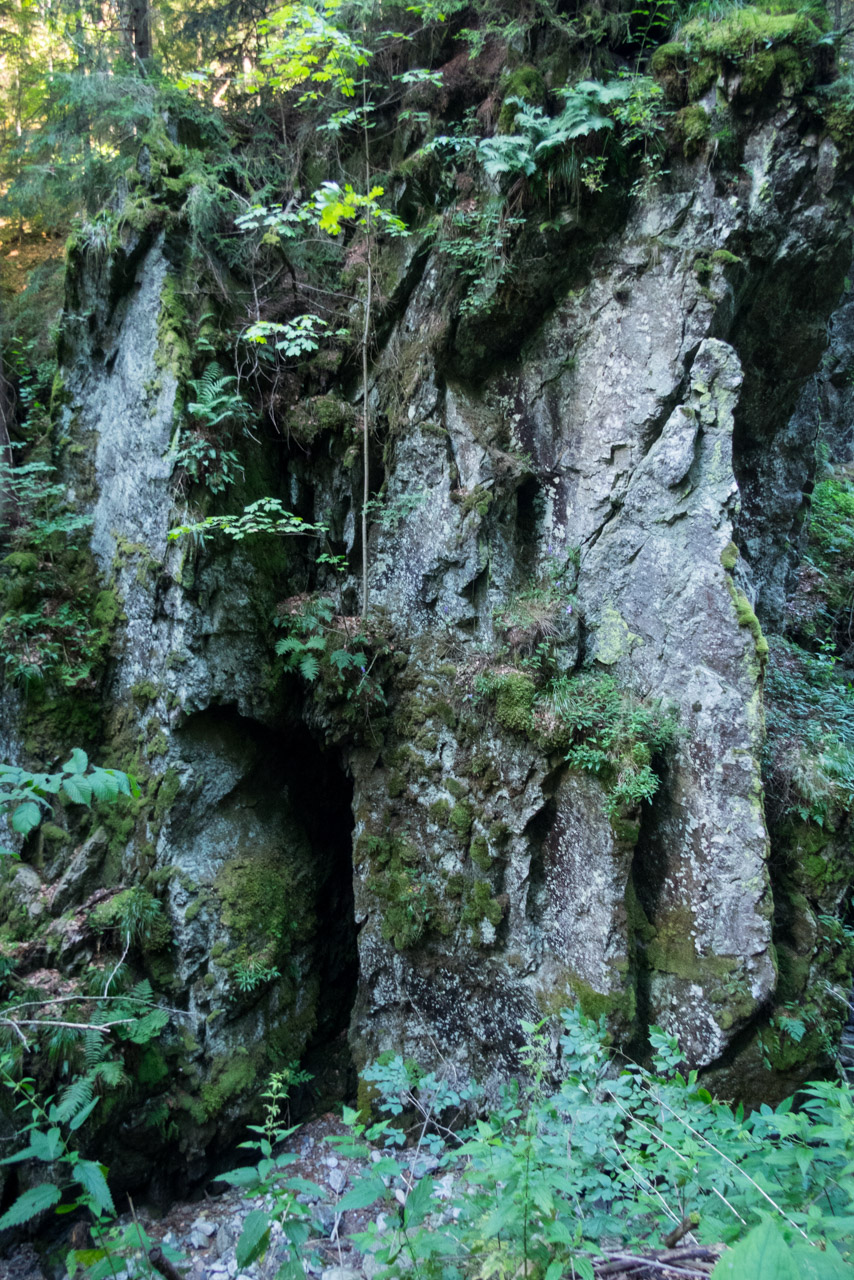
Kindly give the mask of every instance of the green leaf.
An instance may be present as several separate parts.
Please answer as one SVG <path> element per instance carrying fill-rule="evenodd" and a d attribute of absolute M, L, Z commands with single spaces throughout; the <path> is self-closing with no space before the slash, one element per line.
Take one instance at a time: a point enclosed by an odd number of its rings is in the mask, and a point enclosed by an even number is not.
<path fill-rule="evenodd" d="M 595 1280 L 595 1274 L 591 1260 L 585 1257 L 576 1255 L 572 1259 L 572 1265 L 578 1280 Z M 561 1264 L 557 1264 L 565 1268 L 565 1263 Z M 551 1270 L 551 1266 L 555 1264 L 550 1264 L 549 1270 Z M 548 1271 L 547 1276 L 546 1280 L 548 1280 Z"/>
<path fill-rule="evenodd" d="M 75 1114 L 69 1123 L 69 1130 L 74 1131 L 80 1128 L 98 1104 L 99 1097 L 95 1096 L 82 1109 Z"/>
<path fill-rule="evenodd" d="M 249 1187 L 255 1187 L 259 1185 L 260 1179 L 257 1170 L 254 1166 L 245 1166 L 217 1175 L 216 1181 L 224 1181 L 234 1186 Z"/>
<path fill-rule="evenodd" d="M 88 766 L 88 758 L 86 753 L 80 748 L 73 748 L 70 759 L 62 766 L 64 772 L 74 775 L 80 775 L 85 773 Z"/>
<path fill-rule="evenodd" d="M 106 1181 L 104 1167 L 92 1161 L 78 1159 L 72 1169 L 73 1176 L 91 1199 L 97 1208 L 115 1214 L 115 1209 L 110 1191 Z"/>
<path fill-rule="evenodd" d="M 44 1162 L 52 1163 L 64 1152 L 64 1145 L 59 1127 L 52 1127 L 47 1133 L 34 1129 L 31 1134 L 31 1149 L 34 1157 Z"/>
<path fill-rule="evenodd" d="M 101 802 L 112 803 L 116 801 L 120 793 L 120 789 L 118 781 L 112 774 L 105 770 L 94 769 L 88 779 L 91 785 L 92 791 L 96 799 Z"/>
<path fill-rule="evenodd" d="M 39 825 L 41 818 L 41 811 L 38 805 L 32 801 L 27 801 L 17 807 L 12 816 L 11 824 L 13 829 L 20 834 L 26 836 Z"/>
<path fill-rule="evenodd" d="M 73 775 L 62 780 L 62 791 L 72 802 L 89 806 L 91 801 L 92 789 L 90 782 L 85 778 Z"/>
<path fill-rule="evenodd" d="M 742 1240 L 720 1258 L 712 1273 L 713 1280 L 800 1280 L 800 1273 L 792 1253 L 780 1229 L 770 1218 L 766 1219 Z"/>
<path fill-rule="evenodd" d="M 406 1227 L 418 1225 L 432 1208 L 433 1179 L 427 1176 L 416 1182 L 407 1199 L 404 1212 Z"/>
<path fill-rule="evenodd" d="M 43 1183 L 23 1193 L 0 1219 L 0 1231 L 25 1223 L 56 1204 L 61 1199 L 61 1190 L 53 1183 Z"/>
<path fill-rule="evenodd" d="M 238 1267 L 242 1269 L 249 1266 L 264 1255 L 269 1244 L 270 1230 L 272 1220 L 269 1214 L 263 1210 L 253 1210 L 246 1217 L 241 1235 L 236 1248 L 236 1258 Z"/>
<path fill-rule="evenodd" d="M 354 1209 L 368 1208 L 378 1200 L 387 1195 L 387 1190 L 381 1178 L 374 1176 L 369 1176 L 357 1182 L 339 1201 L 337 1208 L 342 1211 Z"/>
<path fill-rule="evenodd" d="M 851 1264 L 845 1262 L 833 1245 L 827 1244 L 826 1252 L 798 1240 L 791 1248 L 791 1255 L 800 1280 L 851 1280 Z"/>

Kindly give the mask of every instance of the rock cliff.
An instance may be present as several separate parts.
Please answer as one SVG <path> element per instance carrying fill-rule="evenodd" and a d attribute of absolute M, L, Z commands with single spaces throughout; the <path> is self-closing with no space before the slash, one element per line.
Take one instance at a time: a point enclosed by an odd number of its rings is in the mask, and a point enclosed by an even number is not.
<path fill-rule="evenodd" d="M 65 838 L 33 837 L 1 891 L 20 973 L 83 974 L 115 941 L 103 903 L 139 887 L 160 903 L 166 928 L 138 940 L 131 959 L 174 1013 L 167 1033 L 146 1054 L 111 1138 L 129 1181 L 144 1178 L 153 1140 L 179 1145 L 191 1174 L 236 1138 L 269 1069 L 306 1061 L 328 1095 L 354 1090 L 353 1073 L 387 1050 L 475 1075 L 489 1090 L 517 1071 L 522 1028 L 573 1002 L 606 1019 L 618 1048 L 642 1056 L 650 1023 L 676 1034 L 688 1064 L 748 1099 L 787 1091 L 831 1054 L 854 961 L 843 927 L 853 871 L 848 815 L 834 793 L 821 821 L 797 804 L 767 805 L 766 675 L 798 599 L 819 436 L 837 464 L 850 461 L 851 154 L 777 68 L 752 90 L 723 63 L 689 98 L 666 54 L 658 70 L 680 113 L 665 174 L 639 196 L 570 203 L 555 224 L 515 243 L 511 272 L 486 278 L 478 307 L 461 308 L 455 263 L 423 230 L 380 251 L 384 306 L 370 367 L 372 521 L 368 549 L 372 609 L 358 616 L 360 380 L 353 363 L 309 376 L 281 434 L 264 450 L 245 437 L 228 510 L 268 494 L 327 530 L 328 546 L 348 563 L 342 576 L 318 562 L 311 538 L 166 538 L 196 495 L 174 479 L 176 436 L 210 293 L 195 281 L 184 215 L 134 216 L 158 181 L 147 152 L 111 248 L 72 244 L 51 431 L 70 499 L 93 518 L 84 572 L 96 586 L 104 658 L 95 690 L 3 700 L 11 751 L 40 766 L 74 744 L 140 778 L 140 798 L 87 823 L 68 815 Z M 684 131 L 698 113 L 728 120 L 730 156 L 707 130 L 689 147 Z M 314 635 L 320 670 L 310 682 L 286 664 Z M 806 1034 L 787 1034 L 793 1006 L 803 1014 Z M 413 185 L 400 168 L 398 202 Z M 359 655 L 346 671 L 333 654 Z"/>

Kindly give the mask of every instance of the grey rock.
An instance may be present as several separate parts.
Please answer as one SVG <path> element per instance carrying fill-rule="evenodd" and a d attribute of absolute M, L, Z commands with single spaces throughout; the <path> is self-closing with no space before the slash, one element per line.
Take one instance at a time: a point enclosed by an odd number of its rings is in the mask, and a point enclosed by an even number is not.
<path fill-rule="evenodd" d="M 332 1190 L 337 1193 L 341 1193 L 344 1189 L 347 1183 L 347 1175 L 340 1169 L 335 1169 L 331 1170 L 327 1178 L 327 1181 Z"/>

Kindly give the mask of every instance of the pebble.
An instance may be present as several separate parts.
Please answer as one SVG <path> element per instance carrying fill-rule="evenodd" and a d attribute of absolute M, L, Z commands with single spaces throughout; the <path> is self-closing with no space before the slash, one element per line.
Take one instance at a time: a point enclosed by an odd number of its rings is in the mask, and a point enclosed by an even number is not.
<path fill-rule="evenodd" d="M 339 1266 L 322 1270 L 321 1276 L 321 1280 L 362 1280 L 361 1273 L 355 1269 Z"/>
<path fill-rule="evenodd" d="M 314 1208 L 312 1214 L 312 1220 L 323 1233 L 328 1236 L 333 1229 L 337 1215 L 332 1207 L 323 1203 L 319 1203 Z"/>
<path fill-rule="evenodd" d="M 208 1247 L 210 1242 L 208 1235 L 200 1230 L 193 1229 L 190 1233 L 188 1238 L 190 1246 L 195 1249 L 204 1249 Z"/>
<path fill-rule="evenodd" d="M 234 1245 L 234 1236 L 232 1232 L 224 1223 L 217 1227 L 215 1244 L 218 1255 L 226 1253 Z"/>
<path fill-rule="evenodd" d="M 342 1192 L 347 1182 L 347 1176 L 343 1171 L 337 1168 L 333 1168 L 330 1172 L 327 1179 L 328 1183 L 334 1192 L 338 1193 Z"/>
<path fill-rule="evenodd" d="M 192 1223 L 191 1230 L 199 1232 L 208 1237 L 215 1235 L 217 1230 L 216 1225 L 205 1218 L 199 1217 Z"/>
<path fill-rule="evenodd" d="M 412 1165 L 412 1174 L 416 1179 L 420 1179 L 438 1169 L 439 1165 L 439 1159 L 434 1156 L 426 1155 L 418 1158 Z"/>

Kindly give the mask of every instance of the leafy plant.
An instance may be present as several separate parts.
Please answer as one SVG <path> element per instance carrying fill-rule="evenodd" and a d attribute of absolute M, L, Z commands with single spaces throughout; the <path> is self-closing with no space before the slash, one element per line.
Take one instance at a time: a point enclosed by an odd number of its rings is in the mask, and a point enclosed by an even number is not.
<path fill-rule="evenodd" d="M 263 1258 L 270 1246 L 272 1225 L 276 1222 L 280 1223 L 285 1244 L 285 1256 L 277 1272 L 277 1280 L 304 1280 L 303 1260 L 318 1266 L 318 1260 L 306 1250 L 311 1234 L 311 1214 L 298 1197 L 308 1194 L 319 1198 L 323 1189 L 302 1177 L 287 1177 L 285 1170 L 299 1157 L 291 1152 L 274 1153 L 274 1149 L 295 1132 L 295 1127 L 282 1127 L 280 1117 L 287 1106 L 290 1089 L 293 1085 L 306 1082 L 311 1077 L 292 1064 L 284 1071 L 273 1074 L 262 1097 L 265 1101 L 265 1119 L 263 1124 L 248 1126 L 257 1137 L 242 1143 L 241 1147 L 259 1153 L 257 1164 L 240 1167 L 219 1175 L 219 1180 L 240 1188 L 246 1194 L 261 1196 L 268 1207 L 252 1210 L 246 1217 L 236 1251 L 237 1266 L 243 1270 Z"/>
<path fill-rule="evenodd" d="M 115 803 L 120 796 L 139 796 L 139 789 L 134 778 L 118 770 L 90 767 L 86 753 L 76 747 L 58 773 L 32 773 L 18 766 L 0 764 L 0 817 L 11 812 L 10 825 L 14 831 L 25 837 L 39 826 L 50 807 L 54 796 L 89 807 L 93 800 L 103 803 Z"/>
<path fill-rule="evenodd" d="M 270 534 L 284 536 L 320 536 L 327 533 L 327 526 L 321 523 L 313 524 L 285 509 L 280 499 L 263 498 L 247 506 L 241 515 L 210 516 L 200 521 L 175 527 L 168 532 L 170 541 L 189 534 L 203 542 L 208 533 L 222 532 L 238 542 L 251 535 Z"/>
<path fill-rule="evenodd" d="M 538 175 L 543 179 L 544 193 L 550 193 L 556 186 L 577 200 L 581 183 L 581 158 L 576 144 L 582 139 L 600 132 L 614 130 L 615 120 L 606 109 L 628 98 L 633 88 L 631 80 L 615 80 L 604 84 L 598 81 L 588 80 L 562 90 L 563 108 L 557 116 L 551 117 L 541 108 L 514 97 L 508 100 L 516 109 L 513 134 L 497 135 L 480 143 L 479 156 L 489 177 L 520 176 L 531 179 Z"/>
<path fill-rule="evenodd" d="M 828 1081 L 806 1087 L 804 1107 L 796 1112 L 790 1098 L 775 1110 L 765 1105 L 749 1117 L 713 1099 L 694 1074 L 681 1075 L 678 1042 L 652 1027 L 653 1069 L 613 1062 L 605 1045 L 604 1020 L 598 1024 L 575 1011 L 565 1011 L 557 1076 L 547 1029 L 526 1025 L 527 1043 L 521 1054 L 527 1083 L 508 1086 L 498 1104 L 466 1130 L 440 1124 L 443 1102 L 458 1106 L 467 1094 L 447 1066 L 438 1084 L 395 1059 L 384 1068 L 370 1068 L 370 1082 L 383 1088 L 377 1108 L 395 1118 L 420 1099 L 445 1176 L 445 1200 L 437 1203 L 430 1178 L 401 1180 L 401 1213 L 383 1233 L 372 1223 L 354 1239 L 395 1277 L 410 1273 L 463 1277 L 491 1274 L 595 1277 L 595 1270 L 663 1248 L 672 1232 L 697 1242 L 683 1252 L 684 1265 L 723 1242 L 744 1241 L 720 1260 L 716 1274 L 754 1279 L 757 1239 L 752 1229 L 770 1220 L 784 1270 L 773 1274 L 839 1277 L 846 1273 L 854 1240 L 851 1228 L 854 1100 L 849 1085 Z M 355 1206 L 386 1197 L 390 1190 L 373 1173 L 344 1197 Z M 355 1137 L 389 1141 L 388 1129 L 354 1126 Z M 387 1156 L 382 1161 L 386 1182 L 395 1176 Z"/>
<path fill-rule="evenodd" d="M 316 596 L 295 600 L 293 608 L 280 613 L 275 622 L 289 633 L 276 643 L 276 652 L 285 658 L 287 668 L 312 684 L 320 677 L 333 695 L 357 703 L 366 709 L 385 705 L 385 697 L 380 683 L 371 673 L 382 651 L 365 631 L 358 627 L 351 631 L 348 619 L 336 614 L 334 602 L 328 597 Z"/>

